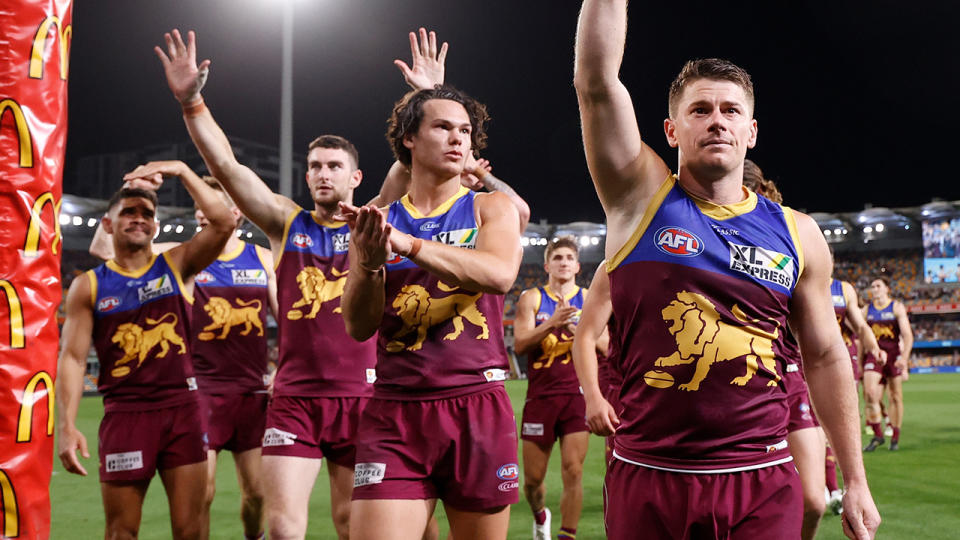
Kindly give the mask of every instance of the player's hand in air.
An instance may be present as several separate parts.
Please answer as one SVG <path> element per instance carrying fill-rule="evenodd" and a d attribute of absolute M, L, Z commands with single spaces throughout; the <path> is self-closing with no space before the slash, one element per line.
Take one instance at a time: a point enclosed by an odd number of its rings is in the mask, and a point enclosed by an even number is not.
<path fill-rule="evenodd" d="M 163 180 L 161 174 L 158 173 L 148 177 L 135 177 L 128 179 L 125 178 L 123 188 L 130 189 L 141 189 L 149 191 L 157 191 L 162 186 Z"/>
<path fill-rule="evenodd" d="M 149 162 L 138 167 L 124 176 L 124 182 L 136 182 L 140 185 L 145 186 L 156 186 L 150 189 L 157 190 L 162 183 L 162 176 L 173 176 L 179 178 L 186 174 L 189 169 L 182 161 L 170 160 L 172 161 L 157 161 Z"/>
<path fill-rule="evenodd" d="M 448 49 L 448 45 L 445 41 L 438 50 L 436 34 L 432 30 L 428 33 L 422 26 L 419 30 L 419 40 L 416 32 L 410 32 L 409 37 L 412 56 L 412 67 L 399 58 L 393 62 L 400 70 L 409 86 L 415 90 L 431 89 L 444 83 L 445 65 L 445 60 Z"/>
<path fill-rule="evenodd" d="M 153 48 L 163 65 L 168 84 L 175 98 L 183 105 L 187 105 L 197 102 L 201 97 L 200 93 L 207 79 L 210 60 L 205 60 L 198 66 L 196 60 L 196 40 L 194 31 L 188 31 L 186 44 L 176 28 L 170 32 L 163 34 L 167 49 L 166 54 L 160 46 Z"/>
<path fill-rule="evenodd" d="M 57 438 L 58 450 L 58 455 L 64 467 L 68 472 L 84 476 L 88 474 L 84 467 L 80 463 L 76 454 L 78 450 L 83 458 L 89 458 L 90 456 L 85 436 L 79 430 L 74 427 L 61 428 Z"/>
<path fill-rule="evenodd" d="M 594 396 L 589 397 L 585 396 L 586 408 L 585 418 L 587 426 L 591 433 L 604 437 L 613 435 L 620 421 L 613 407 L 604 397 Z"/>
<path fill-rule="evenodd" d="M 466 158 L 464 170 L 460 177 L 460 184 L 474 191 L 482 190 L 484 185 L 479 176 L 484 176 L 492 171 L 492 167 L 487 159 L 475 159 L 472 153 L 468 153 Z"/>
<path fill-rule="evenodd" d="M 354 207 L 341 201 L 339 217 L 344 217 L 351 229 L 351 241 L 356 246 L 357 262 L 365 269 L 378 269 L 384 265 L 391 252 L 391 246 L 390 239 L 393 229 L 380 209 L 373 206 Z"/>

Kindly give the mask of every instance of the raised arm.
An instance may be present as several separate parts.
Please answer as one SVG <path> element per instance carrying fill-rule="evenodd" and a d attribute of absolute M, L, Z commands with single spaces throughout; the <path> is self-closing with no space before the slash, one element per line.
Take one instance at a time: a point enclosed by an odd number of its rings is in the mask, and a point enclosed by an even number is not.
<path fill-rule="evenodd" d="M 98 224 L 88 250 L 90 254 L 103 260 L 110 260 L 114 258 L 115 254 L 113 245 L 112 234 L 105 230 L 101 222 Z M 142 179 L 135 179 L 124 183 L 124 188 L 139 188 L 153 191 L 157 191 L 162 184 L 162 176 Z M 152 245 L 152 250 L 154 254 L 159 254 L 169 250 L 179 245 L 179 242 L 154 242 Z"/>
<path fill-rule="evenodd" d="M 236 228 L 236 219 L 217 192 L 210 187 L 185 164 L 179 161 L 158 161 L 142 165 L 127 175 L 125 179 L 145 178 L 160 175 L 174 176 L 180 180 L 199 208 L 209 220 L 209 224 L 189 240 L 168 251 L 171 263 L 176 266 L 185 280 L 198 273 L 216 260 L 230 236 Z"/>
<path fill-rule="evenodd" d="M 277 297 L 277 287 L 276 276 L 274 268 L 274 259 L 271 252 L 258 245 L 255 248 L 263 264 L 267 274 L 268 284 L 268 300 L 270 309 L 275 319 L 279 319 L 279 311 Z"/>
<path fill-rule="evenodd" d="M 590 286 L 590 293 L 584 302 L 573 346 L 573 361 L 586 403 L 586 420 L 591 432 L 603 436 L 608 436 L 614 433 L 616 426 L 620 422 L 613 408 L 605 398 L 599 385 L 597 348 L 599 339 L 604 335 L 608 336 L 607 327 L 612 311 L 609 282 L 604 262 L 598 267 Z"/>
<path fill-rule="evenodd" d="M 853 306 L 848 308 L 846 318 L 849 325 L 860 339 L 862 349 L 865 354 L 872 354 L 876 360 L 882 362 L 881 353 L 877 340 L 865 319 L 859 307 L 859 302 L 857 292 L 851 284 L 841 280 L 841 285 L 847 306 Z"/>
<path fill-rule="evenodd" d="M 349 258 L 350 268 L 341 298 L 342 313 L 347 333 L 357 341 L 364 341 L 372 337 L 380 325 L 385 305 L 385 272 L 384 265 L 389 254 L 389 240 L 392 227 L 388 224 L 382 211 L 375 207 L 365 206 L 358 209 L 351 226 L 351 234 L 348 254 Z"/>
<path fill-rule="evenodd" d="M 843 502 L 843 528 L 850 538 L 865 539 L 873 538 L 880 523 L 880 517 L 869 490 L 864 470 L 860 445 L 858 401 L 849 358 L 835 318 L 830 295 L 830 255 L 825 241 L 816 223 L 806 214 L 796 213 L 805 264 L 790 301 L 790 326 L 794 329 L 801 348 L 804 372 L 813 404 L 842 470 L 846 491 Z"/>
<path fill-rule="evenodd" d="M 58 455 L 64 467 L 68 472 L 85 476 L 87 472 L 78 459 L 76 454 L 78 450 L 83 458 L 90 458 L 85 436 L 76 426 L 76 419 L 80 402 L 83 392 L 83 381 L 93 328 L 93 311 L 90 280 L 88 273 L 75 278 L 69 289 L 65 302 L 66 317 L 61 334 L 61 347 L 56 381 L 57 437 Z"/>
<path fill-rule="evenodd" d="M 580 14 L 577 33 L 574 82 L 580 106 L 583 139 L 588 166 L 601 202 L 614 230 L 621 228 L 632 230 L 632 225 L 644 212 L 647 202 L 669 173 L 668 166 L 642 141 L 630 94 L 618 78 L 625 47 L 627 12 L 627 0 L 584 0 Z"/>
<path fill-rule="evenodd" d="M 167 49 L 166 54 L 159 46 L 154 49 L 163 66 L 168 84 L 173 94 L 183 108 L 183 118 L 191 137 L 212 175 L 216 177 L 246 217 L 263 230 L 274 248 L 280 247 L 286 217 L 297 207 L 293 201 L 273 193 L 267 185 L 250 169 L 237 161 L 227 138 L 204 103 L 200 92 L 206 80 L 210 61 L 205 59 L 198 67 L 196 60 L 196 43 L 194 31 L 188 32 L 187 41 L 183 41 L 178 29 L 164 35 Z"/>

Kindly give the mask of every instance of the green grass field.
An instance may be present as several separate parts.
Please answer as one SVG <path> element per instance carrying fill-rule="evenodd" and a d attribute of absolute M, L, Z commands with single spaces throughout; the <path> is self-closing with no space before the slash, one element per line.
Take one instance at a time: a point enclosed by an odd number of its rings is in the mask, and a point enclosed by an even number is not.
<path fill-rule="evenodd" d="M 960 469 L 957 465 L 960 447 L 960 374 L 916 375 L 905 384 L 906 419 L 899 452 L 893 453 L 884 448 L 865 456 L 870 484 L 883 519 L 878 538 L 940 539 L 956 537 L 960 527 Z M 57 460 L 51 485 L 53 512 L 52 539 L 76 538 L 83 539 L 103 537 L 103 514 L 96 471 L 96 434 L 102 410 L 100 398 L 83 398 L 77 426 L 87 435 L 93 457 L 84 463 L 91 476 L 83 477 L 67 474 Z M 220 457 L 217 479 L 217 494 L 211 514 L 211 539 L 242 538 L 239 516 L 239 495 L 231 455 L 225 452 Z M 604 472 L 602 439 L 591 436 L 591 444 L 585 465 L 583 514 L 577 532 L 580 539 L 603 538 L 601 486 Z M 170 538 L 166 500 L 160 481 L 154 480 L 146 499 L 140 537 L 145 540 Z M 329 516 L 327 481 L 320 478 L 311 500 L 308 538 L 335 538 Z M 551 462 L 547 480 L 548 490 L 547 501 L 554 513 L 553 534 L 559 529 L 559 503 L 560 487 L 559 454 Z M 525 501 L 512 507 L 510 538 L 529 539 L 532 518 Z M 818 538 L 829 539 L 843 538 L 838 517 L 829 515 L 824 518 Z M 519 419 L 526 385 L 525 381 L 511 381 L 506 384 Z M 437 506 L 443 539 L 446 535 L 446 525 L 441 506 Z"/>

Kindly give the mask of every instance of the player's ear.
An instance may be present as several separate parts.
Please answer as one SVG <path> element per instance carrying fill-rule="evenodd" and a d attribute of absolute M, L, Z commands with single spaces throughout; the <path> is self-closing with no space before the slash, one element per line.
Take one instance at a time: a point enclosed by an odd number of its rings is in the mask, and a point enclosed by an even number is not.
<path fill-rule="evenodd" d="M 101 219 L 101 224 L 104 231 L 109 234 L 113 234 L 113 230 L 112 225 L 113 225 L 112 220 L 108 214 L 104 214 L 104 215 Z"/>
<path fill-rule="evenodd" d="M 747 148 L 753 148 L 756 146 L 758 131 L 758 125 L 756 119 L 751 119 L 750 137 L 747 142 Z"/>
<path fill-rule="evenodd" d="M 670 118 L 666 118 L 664 121 L 664 130 L 668 143 L 671 148 L 678 148 L 679 143 L 676 137 L 675 128 L 675 122 Z"/>
<path fill-rule="evenodd" d="M 361 184 L 363 176 L 362 170 L 356 168 L 351 175 L 349 186 L 351 189 L 355 188 Z"/>
<path fill-rule="evenodd" d="M 409 149 L 413 149 L 413 135 L 412 133 L 408 133 L 403 136 L 402 142 L 404 146 L 405 147 Z"/>

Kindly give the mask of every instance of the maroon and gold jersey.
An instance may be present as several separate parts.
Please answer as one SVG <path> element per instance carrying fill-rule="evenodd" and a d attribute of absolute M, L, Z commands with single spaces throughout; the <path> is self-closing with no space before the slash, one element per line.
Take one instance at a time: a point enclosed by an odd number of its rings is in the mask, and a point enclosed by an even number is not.
<path fill-rule="evenodd" d="M 266 315 L 269 308 L 268 273 L 255 244 L 241 243 L 234 252 L 221 256 L 196 276 L 192 322 L 192 346 L 195 368 L 201 392 L 213 394 L 234 394 L 265 390 L 267 363 Z"/>
<path fill-rule="evenodd" d="M 842 285 L 842 281 L 834 279 L 831 282 L 831 295 L 834 307 L 836 317 L 845 344 L 848 348 L 855 347 L 853 335 L 846 324 L 846 320 L 848 308 Z"/>
<path fill-rule="evenodd" d="M 348 264 L 349 227 L 344 223 L 326 223 L 316 220 L 310 212 L 299 208 L 289 216 L 285 226 L 282 252 L 276 264 L 277 294 L 279 308 L 278 325 L 279 363 L 274 385 L 274 395 L 308 397 L 367 397 L 372 395 L 376 372 L 375 338 L 358 343 L 346 332 L 340 302 L 349 269 Z"/>
<path fill-rule="evenodd" d="M 187 320 L 193 298 L 185 288 L 179 272 L 171 264 L 166 253 L 155 257 L 144 267 L 131 271 L 125 270 L 111 260 L 88 272 L 91 288 L 91 299 L 94 317 L 93 338 L 99 361 L 98 390 L 103 394 L 105 411 L 143 411 L 180 405 L 197 399 L 194 392 L 197 388 L 192 365 Z"/>
<path fill-rule="evenodd" d="M 408 259 L 398 256 L 387 262 L 386 303 L 379 333 L 376 396 L 386 399 L 420 400 L 458 396 L 481 390 L 487 384 L 501 385 L 509 370 L 503 336 L 503 295 L 475 292 L 446 284 Z M 462 187 L 455 195 L 428 215 L 423 215 L 404 197 L 389 206 L 388 222 L 399 231 L 424 239 L 464 249 L 475 249 L 478 227 L 474 211 L 474 192 Z"/>
<path fill-rule="evenodd" d="M 785 439 L 788 407 L 780 360 L 790 300 L 804 266 L 794 212 L 744 189 L 745 201 L 723 206 L 688 195 L 672 175 L 660 186 L 635 232 L 608 264 L 612 302 L 620 339 L 616 366 L 624 378 L 620 393 L 622 422 L 615 437 L 615 457 L 634 464 L 677 472 L 730 472 L 772 466 L 791 460 Z"/>
<path fill-rule="evenodd" d="M 572 349 L 574 334 L 565 326 L 552 330 L 527 356 L 527 372 L 528 382 L 526 398 L 530 399 L 549 395 L 572 394 L 580 394 L 581 390 L 572 359 Z M 560 304 L 560 298 L 546 286 L 536 288 L 539 298 L 534 321 L 537 326 L 548 320 Z M 565 298 L 569 306 L 582 309 L 584 298 L 582 287 L 576 286 Z M 574 320 L 579 320 L 580 310 L 574 315 Z"/>
<path fill-rule="evenodd" d="M 873 302 L 869 302 L 866 320 L 874 334 L 881 348 L 888 350 L 894 349 L 899 350 L 900 332 L 899 326 L 894 311 L 894 302 L 892 299 L 887 305 L 881 308 L 876 308 Z"/>

